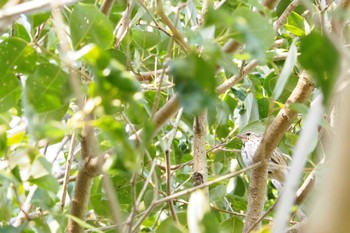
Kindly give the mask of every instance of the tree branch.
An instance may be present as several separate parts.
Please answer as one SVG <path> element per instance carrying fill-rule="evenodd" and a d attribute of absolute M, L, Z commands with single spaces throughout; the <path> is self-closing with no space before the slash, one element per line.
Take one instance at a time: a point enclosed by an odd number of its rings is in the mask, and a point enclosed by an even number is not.
<path fill-rule="evenodd" d="M 278 31 L 281 27 L 283 25 L 287 22 L 287 19 L 289 15 L 290 15 L 292 11 L 294 11 L 296 7 L 300 4 L 302 0 L 293 0 L 284 11 L 280 17 L 279 17 L 277 21 L 275 21 L 274 26 L 275 31 Z"/>
<path fill-rule="evenodd" d="M 71 209 L 70 214 L 84 221 L 86 213 L 88 204 L 89 201 L 92 183 L 95 176 L 100 173 L 100 167 L 99 158 L 97 157 L 96 146 L 95 148 L 96 142 L 94 138 L 93 130 L 90 126 L 86 126 L 83 131 L 81 142 L 81 166 L 78 172 L 74 189 L 73 196 L 71 204 Z M 72 233 L 83 232 L 83 229 L 78 223 L 71 219 L 69 219 L 68 223 L 67 232 Z"/>
<path fill-rule="evenodd" d="M 207 110 L 204 110 L 203 112 L 194 118 L 193 133 L 194 133 L 193 138 L 193 169 L 195 181 L 195 186 L 200 185 L 208 181 L 208 173 L 206 153 L 206 142 L 205 135 L 206 137 L 207 115 Z M 209 202 L 209 190 L 207 186 L 203 191 L 206 198 Z M 201 178 L 196 180 L 196 176 L 197 177 Z"/>
<path fill-rule="evenodd" d="M 162 20 L 169 28 L 172 31 L 174 39 L 178 42 L 179 45 L 183 47 L 186 52 L 190 52 L 190 48 L 189 46 L 181 34 L 176 27 L 168 17 L 165 13 L 163 9 L 163 5 L 161 0 L 157 0 L 157 10 L 158 14 Z"/>

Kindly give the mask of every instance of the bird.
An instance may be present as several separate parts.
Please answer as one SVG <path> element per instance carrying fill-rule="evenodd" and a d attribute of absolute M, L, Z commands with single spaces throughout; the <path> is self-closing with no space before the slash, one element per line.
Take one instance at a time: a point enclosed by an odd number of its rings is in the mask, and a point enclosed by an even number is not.
<path fill-rule="evenodd" d="M 283 190 L 285 180 L 288 172 L 287 168 L 288 164 L 286 160 L 287 155 L 283 154 L 279 148 L 276 148 L 273 152 L 270 159 L 272 164 L 278 165 L 279 166 L 268 167 L 268 175 L 272 183 L 276 189 L 280 192 Z M 241 139 L 243 143 L 242 147 L 241 152 L 243 163 L 247 166 L 254 164 L 253 158 L 263 136 L 257 134 L 249 131 L 236 136 Z M 306 214 L 299 207 L 296 213 L 301 220 L 307 218 Z"/>
<path fill-rule="evenodd" d="M 276 188 L 280 191 L 283 187 L 287 173 L 287 167 L 288 165 L 284 155 L 280 149 L 276 148 L 273 152 L 270 159 L 272 164 L 275 164 L 279 166 L 270 166 L 268 169 L 268 175 L 271 181 Z M 262 138 L 262 136 L 253 132 L 248 131 L 248 132 L 243 133 L 236 136 L 241 139 L 243 143 L 242 145 L 241 154 L 243 162 L 245 166 L 249 166 L 253 164 L 253 158 Z"/>

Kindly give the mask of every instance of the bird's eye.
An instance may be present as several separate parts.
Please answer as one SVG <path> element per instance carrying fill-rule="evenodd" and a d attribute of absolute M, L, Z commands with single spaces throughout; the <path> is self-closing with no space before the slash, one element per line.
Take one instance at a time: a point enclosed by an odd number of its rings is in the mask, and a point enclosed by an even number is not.
<path fill-rule="evenodd" d="M 248 136 L 250 136 L 252 134 L 249 132 L 245 134 Z"/>

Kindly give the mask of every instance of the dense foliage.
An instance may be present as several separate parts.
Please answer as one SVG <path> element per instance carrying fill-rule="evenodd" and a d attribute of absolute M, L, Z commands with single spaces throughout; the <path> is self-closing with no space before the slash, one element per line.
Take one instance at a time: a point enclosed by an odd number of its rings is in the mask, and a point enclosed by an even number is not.
<path fill-rule="evenodd" d="M 323 95 L 324 105 L 329 104 L 339 69 L 339 49 L 327 35 L 327 29 L 319 18 L 324 17 L 322 1 L 313 1 L 300 5 L 287 15 L 286 21 L 279 27 L 275 25 L 291 1 L 280 1 L 275 9 L 269 9 L 257 0 L 245 0 L 209 1 L 209 8 L 203 11 L 203 1 L 116 1 L 108 11 L 101 10 L 102 5 L 112 1 L 84 0 L 52 10 L 53 4 L 10 17 L 5 14 L 7 9 L 15 9 L 8 0 L 1 3 L 0 19 L 0 226 L 7 232 L 65 232 L 69 219 L 94 232 L 111 232 L 124 227 L 125 231 L 188 232 L 187 210 L 190 194 L 177 196 L 172 203 L 161 198 L 193 187 L 193 118 L 207 109 L 206 156 L 209 181 L 239 170 L 244 167 L 240 157 L 241 140 L 234 135 L 250 130 L 261 134 L 283 107 L 296 86 L 300 76 L 306 70 L 317 84 L 314 93 L 305 103 L 295 103 L 290 106 L 298 115 L 278 146 L 285 153 L 291 155 L 311 102 L 318 96 Z M 202 232 L 242 232 L 248 200 L 249 173 L 245 172 L 209 186 L 210 211 L 202 221 Z M 87 186 L 88 203 L 84 220 L 75 219 L 70 206 L 79 172 L 93 179 Z M 311 153 L 303 176 L 303 180 L 320 160 L 316 148 L 320 143 L 316 137 L 305 149 Z M 89 174 L 80 168 L 87 162 L 85 153 L 90 154 L 88 158 L 98 158 L 100 165 L 98 174 Z M 272 206 L 278 196 L 277 191 L 269 181 L 265 210 Z M 265 217 L 263 225 L 268 226 L 274 215 L 274 210 Z M 339 9 L 334 6 L 326 9 L 326 14 L 334 15 Z M 329 126 L 325 120 L 321 125 L 327 130 Z M 23 1 L 29 5 L 39 1 Z M 307 200 L 302 208 L 307 212 Z M 165 172 L 170 165 L 170 175 Z M 301 220 L 295 217 L 293 224 Z"/>

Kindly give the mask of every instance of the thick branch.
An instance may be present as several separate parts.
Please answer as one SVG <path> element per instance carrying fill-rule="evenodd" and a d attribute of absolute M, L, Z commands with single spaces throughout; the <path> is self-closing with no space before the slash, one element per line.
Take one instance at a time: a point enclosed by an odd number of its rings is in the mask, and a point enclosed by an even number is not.
<path fill-rule="evenodd" d="M 306 101 L 314 87 L 313 82 L 304 74 L 302 74 L 297 85 L 288 99 L 284 108 L 282 109 L 268 128 L 258 148 L 254 157 L 254 161 L 269 161 L 271 155 L 279 143 L 285 133 L 292 123 L 297 114 L 297 113 L 289 108 L 289 105 L 293 103 L 302 103 Z M 244 232 L 247 232 L 262 214 L 265 198 L 266 189 L 267 169 L 266 163 L 262 163 L 265 164 L 259 168 L 252 171 L 251 176 L 251 180 L 249 190 L 249 200 L 248 204 L 247 217 L 245 221 Z"/>
<path fill-rule="evenodd" d="M 182 46 L 186 52 L 190 52 L 190 48 L 189 46 L 181 34 L 176 27 L 168 17 L 164 11 L 163 9 L 163 5 L 161 0 L 157 0 L 157 8 L 158 14 L 162 20 L 169 28 L 172 32 L 173 33 L 173 37 L 178 43 L 178 44 Z"/>
<path fill-rule="evenodd" d="M 208 173 L 206 153 L 206 141 L 205 137 L 206 135 L 207 115 L 207 111 L 205 110 L 204 112 L 199 115 L 195 117 L 194 121 L 193 130 L 194 135 L 193 142 L 193 169 L 194 173 L 195 183 L 196 186 L 204 183 L 208 181 Z M 209 195 L 209 190 L 207 186 L 204 190 L 204 194 L 208 199 Z M 197 176 L 200 179 L 196 179 Z"/>
<path fill-rule="evenodd" d="M 100 164 L 94 150 L 96 143 L 94 139 L 93 130 L 88 125 L 84 130 L 81 142 L 81 166 L 78 173 L 74 189 L 74 192 L 71 205 L 71 209 L 70 214 L 84 221 L 86 213 L 88 204 L 90 197 L 91 188 L 93 179 L 100 171 Z M 68 223 L 67 232 L 72 233 L 83 232 L 83 229 L 78 223 L 71 219 L 69 219 Z"/>

